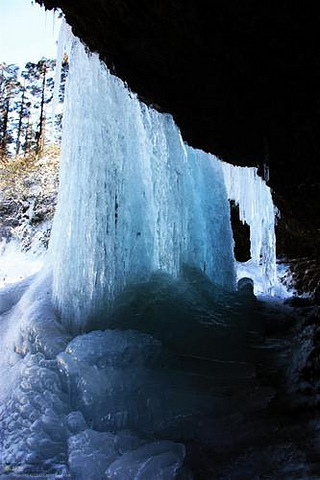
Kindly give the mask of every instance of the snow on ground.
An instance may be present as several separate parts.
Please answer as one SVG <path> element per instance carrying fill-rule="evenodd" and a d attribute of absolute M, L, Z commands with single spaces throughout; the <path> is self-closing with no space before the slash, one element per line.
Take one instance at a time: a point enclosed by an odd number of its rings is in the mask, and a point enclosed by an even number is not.
<path fill-rule="evenodd" d="M 39 248 L 38 250 L 35 249 L 27 251 L 21 251 L 19 243 L 15 241 L 6 242 L 6 240 L 2 240 L 0 243 L 0 288 L 20 281 L 38 272 L 42 268 L 46 254 L 44 250 Z"/>
<path fill-rule="evenodd" d="M 266 296 L 265 287 L 265 281 L 262 270 L 257 265 L 252 259 L 251 259 L 246 262 L 236 262 L 236 268 L 237 282 L 242 278 L 247 277 L 252 279 L 254 283 L 254 292 L 256 296 Z M 289 266 L 284 263 L 277 263 L 277 282 L 274 287 L 273 296 L 281 299 L 285 299 L 292 296 L 296 293 L 294 289 L 287 287 L 290 285 L 290 281 L 288 280 L 289 272 Z"/>

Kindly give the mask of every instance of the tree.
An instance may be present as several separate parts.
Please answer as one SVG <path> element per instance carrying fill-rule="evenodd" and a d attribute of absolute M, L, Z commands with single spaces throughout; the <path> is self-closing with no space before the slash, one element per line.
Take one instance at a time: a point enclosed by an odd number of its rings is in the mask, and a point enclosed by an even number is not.
<path fill-rule="evenodd" d="M 10 113 L 14 108 L 14 99 L 20 90 L 20 82 L 18 81 L 19 67 L 12 64 L 8 65 L 5 63 L 0 64 L 0 157 L 3 162 L 6 157 L 10 155 L 10 147 L 14 140 L 10 118 Z"/>
<path fill-rule="evenodd" d="M 2 162 L 7 162 L 10 157 L 33 152 L 39 154 L 47 142 L 59 142 L 61 138 L 60 132 L 62 124 L 61 120 L 62 116 L 61 109 L 54 119 L 48 113 L 48 107 L 52 100 L 54 87 L 54 76 L 56 61 L 45 58 L 42 58 L 38 63 L 28 62 L 20 73 L 18 66 L 14 65 L 0 64 L 0 158 Z M 68 58 L 65 56 L 62 62 L 58 95 L 59 105 L 63 104 L 65 82 L 68 72 Z M 52 126 L 56 127 L 54 132 Z"/>
<path fill-rule="evenodd" d="M 56 63 L 55 60 L 51 60 L 43 58 L 37 63 L 28 62 L 23 73 L 24 78 L 28 80 L 27 90 L 28 90 L 32 98 L 33 110 L 39 110 L 37 125 L 37 129 L 35 133 L 35 141 L 36 145 L 35 149 L 37 154 L 41 151 L 44 145 L 45 141 L 46 105 L 51 102 L 53 94 L 54 83 L 53 74 Z"/>

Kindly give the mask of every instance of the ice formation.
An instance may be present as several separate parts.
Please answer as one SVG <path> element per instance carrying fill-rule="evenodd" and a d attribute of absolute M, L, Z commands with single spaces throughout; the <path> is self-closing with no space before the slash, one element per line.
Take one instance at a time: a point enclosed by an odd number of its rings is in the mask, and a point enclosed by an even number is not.
<path fill-rule="evenodd" d="M 240 205 L 240 217 L 250 225 L 252 263 L 262 276 L 263 291 L 271 293 L 276 280 L 274 209 L 270 190 L 254 168 L 244 168 L 228 165 L 211 155 L 192 148 L 183 143 L 180 133 L 171 116 L 161 114 L 139 102 L 120 80 L 112 75 L 95 54 L 88 55 L 83 46 L 64 26 L 62 43 L 69 43 L 71 61 L 65 105 L 62 167 L 60 181 L 61 186 L 51 241 L 51 251 L 53 262 L 53 288 L 55 301 L 65 322 L 75 331 L 83 328 L 88 318 L 102 309 L 131 281 L 143 280 L 152 272 L 159 269 L 177 277 L 183 264 L 191 264 L 205 272 L 211 280 L 227 289 L 235 287 L 235 266 L 228 199 L 233 199 Z M 61 45 L 59 56 L 64 55 Z"/>
<path fill-rule="evenodd" d="M 0 436 L 2 463 L 15 475 L 21 473 L 60 472 L 58 478 L 126 480 L 192 480 L 192 474 L 185 462 L 186 448 L 180 441 L 191 444 L 194 439 L 219 447 L 231 441 L 244 412 L 260 409 L 273 396 L 254 383 L 255 371 L 247 359 L 247 326 L 251 336 L 256 334 L 251 324 L 252 298 L 232 298 L 224 293 L 235 288 L 235 267 L 228 197 L 239 203 L 241 219 L 250 225 L 252 260 L 262 272 L 267 291 L 275 281 L 275 269 L 273 207 L 270 192 L 252 169 L 239 169 L 224 165 L 214 157 L 184 144 L 171 116 L 162 115 L 140 103 L 121 81 L 111 75 L 95 54 L 90 56 L 64 26 L 64 35 L 71 43 L 71 61 L 64 118 L 63 155 L 58 206 L 50 246 L 50 262 L 41 273 L 0 290 L 0 378 Z M 112 312 L 114 324 L 82 334 L 88 319 L 109 305 L 118 294 L 118 304 Z M 214 296 L 219 284 L 225 300 L 219 304 Z M 237 310 L 242 303 L 245 313 L 242 325 Z"/>
<path fill-rule="evenodd" d="M 163 349 L 160 342 L 151 336 L 130 330 L 124 331 L 117 330 L 95 331 L 89 334 L 75 337 L 70 343 L 70 334 L 61 326 L 51 301 L 51 273 L 47 271 L 38 276 L 8 313 L 0 318 L 0 345 L 1 349 L 0 368 L 1 379 L 0 398 L 0 475 L 3 471 L 1 466 L 7 466 L 8 477 L 22 474 L 42 477 L 41 473 L 54 470 L 61 479 L 75 478 L 79 480 L 120 479 L 136 480 L 144 478 L 164 480 L 174 480 L 184 461 L 185 449 L 183 445 L 172 441 L 156 441 L 150 434 L 156 427 L 157 414 L 151 415 L 147 403 L 151 401 L 149 392 L 152 388 L 155 399 L 159 381 L 168 389 L 159 366 Z M 160 408 L 155 401 L 153 409 Z M 140 436 L 144 428 L 146 436 Z M 170 421 L 167 410 L 166 422 Z M 130 428 L 136 428 L 135 434 Z"/>
<path fill-rule="evenodd" d="M 258 174 L 256 168 L 234 166 L 221 161 L 228 197 L 239 205 L 239 212 L 240 220 L 247 223 L 250 227 L 250 248 L 251 258 L 248 267 L 248 271 L 256 277 L 260 287 L 260 292 L 272 294 L 277 283 L 276 259 L 275 218 L 275 210 L 270 189 Z M 244 267 L 240 265 L 239 269 L 241 272 Z"/>
<path fill-rule="evenodd" d="M 51 253 L 53 260 L 53 281 L 54 297 L 64 320 L 75 331 L 79 331 L 90 316 L 107 307 L 106 303 L 122 290 L 128 282 L 146 279 L 151 272 L 159 269 L 177 277 L 183 263 L 190 264 L 202 269 L 213 281 L 227 289 L 234 288 L 235 279 L 232 236 L 229 208 L 221 165 L 217 158 L 186 146 L 171 116 L 161 114 L 139 102 L 120 80 L 112 75 L 95 54 L 89 56 L 80 42 L 73 38 L 67 91 L 65 101 L 64 127 L 62 143 L 62 165 L 58 203 L 51 240 Z"/>

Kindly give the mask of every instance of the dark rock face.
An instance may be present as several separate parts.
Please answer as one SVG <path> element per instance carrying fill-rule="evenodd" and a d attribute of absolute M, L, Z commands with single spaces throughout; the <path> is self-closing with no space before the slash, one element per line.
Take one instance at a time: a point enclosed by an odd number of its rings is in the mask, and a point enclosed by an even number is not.
<path fill-rule="evenodd" d="M 275 201 L 284 215 L 278 230 L 280 236 L 279 253 L 290 256 L 305 255 L 314 258 L 319 257 L 320 200 L 320 170 L 319 166 L 320 140 L 320 58 L 316 38 L 320 18 L 316 6 L 303 7 L 299 4 L 278 3 L 273 7 L 268 3 L 231 1 L 179 0 L 36 0 L 49 8 L 58 7 L 62 9 L 75 34 L 81 38 L 92 51 L 97 51 L 114 73 L 127 82 L 128 86 L 139 95 L 141 99 L 161 110 L 171 113 L 182 131 L 183 139 L 193 146 L 215 154 L 226 161 L 236 164 L 261 166 L 266 162 L 270 167 L 270 185 L 275 193 Z"/>
<path fill-rule="evenodd" d="M 231 222 L 234 240 L 234 255 L 236 260 L 240 262 L 247 262 L 250 258 L 250 228 L 248 224 L 241 222 L 239 215 L 239 207 L 234 201 L 230 201 L 230 210 Z"/>

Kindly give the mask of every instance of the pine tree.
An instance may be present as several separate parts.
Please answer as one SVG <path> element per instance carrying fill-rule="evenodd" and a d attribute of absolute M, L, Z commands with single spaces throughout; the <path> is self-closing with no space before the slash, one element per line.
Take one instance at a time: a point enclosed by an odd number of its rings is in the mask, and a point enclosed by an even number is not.
<path fill-rule="evenodd" d="M 14 141 L 12 126 L 10 120 L 10 114 L 14 109 L 14 100 L 20 90 L 20 84 L 18 80 L 19 67 L 13 64 L 9 65 L 2 63 L 0 66 L 0 157 L 3 163 L 12 152 L 10 150 L 11 145 Z"/>
<path fill-rule="evenodd" d="M 26 108 L 25 109 L 26 99 L 26 92 L 25 85 L 21 86 L 21 94 L 22 92 L 21 98 L 17 106 L 18 106 L 19 111 L 18 118 L 17 135 L 16 142 L 16 156 L 18 156 L 20 152 L 21 145 L 21 141 L 23 126 L 23 119 L 25 114 Z"/>
<path fill-rule="evenodd" d="M 25 81 L 25 96 L 28 100 L 28 104 L 26 104 L 26 108 L 21 107 L 21 125 L 25 119 L 24 126 L 28 130 L 25 134 L 25 151 L 34 147 L 37 154 L 41 151 L 45 143 L 46 106 L 52 99 L 52 93 L 54 86 L 53 73 L 56 61 L 44 58 L 36 63 L 28 62 L 22 74 Z M 33 124 L 37 125 L 36 129 L 33 136 L 31 126 Z"/>
<path fill-rule="evenodd" d="M 0 158 L 3 164 L 12 157 L 22 154 L 27 155 L 32 152 L 39 154 L 42 150 L 47 141 L 49 141 L 46 129 L 50 126 L 50 117 L 47 113 L 48 107 L 53 98 L 55 61 L 43 57 L 38 63 L 28 62 L 19 75 L 19 68 L 15 65 L 0 64 Z M 62 64 L 60 75 L 61 79 L 59 89 L 59 103 L 63 103 L 65 81 L 68 71 L 68 62 L 66 57 Z M 54 119 L 56 129 L 55 140 L 60 141 L 61 119 L 62 113 Z M 52 132 L 49 140 L 54 141 Z"/>

